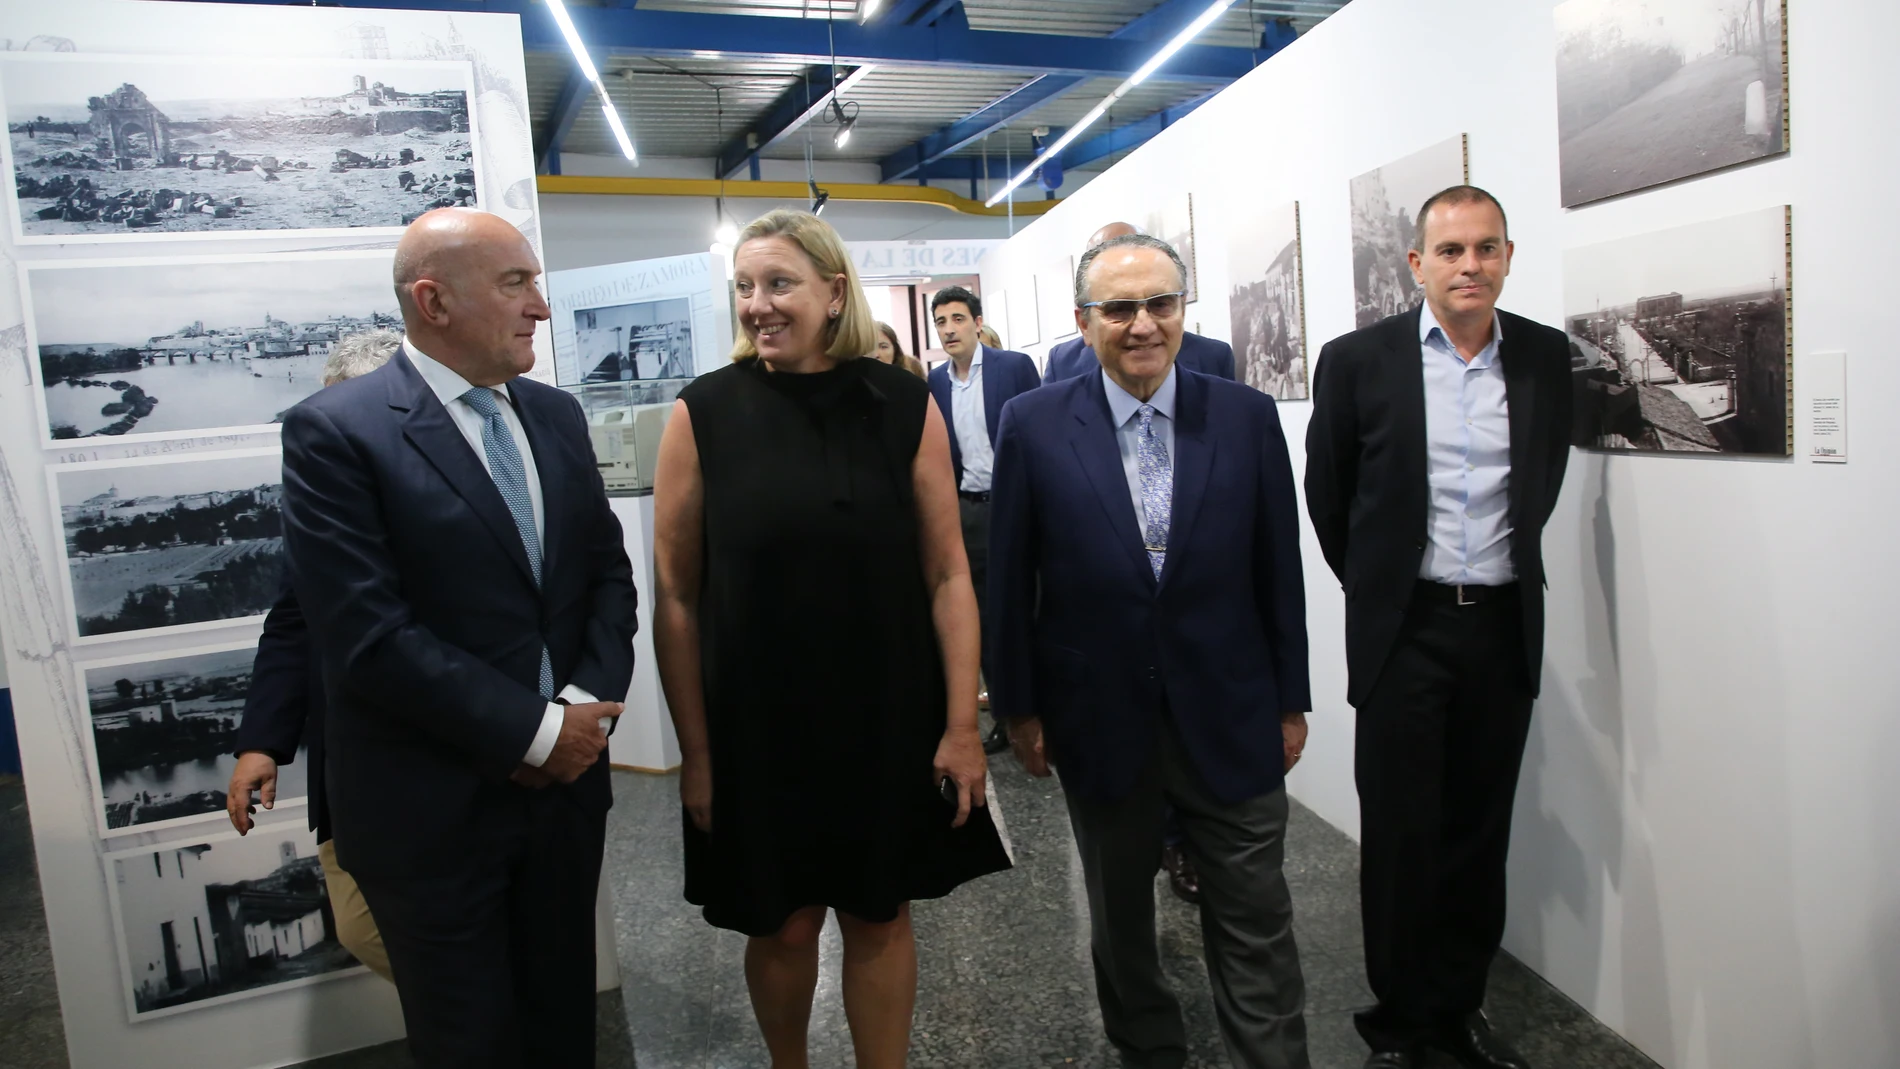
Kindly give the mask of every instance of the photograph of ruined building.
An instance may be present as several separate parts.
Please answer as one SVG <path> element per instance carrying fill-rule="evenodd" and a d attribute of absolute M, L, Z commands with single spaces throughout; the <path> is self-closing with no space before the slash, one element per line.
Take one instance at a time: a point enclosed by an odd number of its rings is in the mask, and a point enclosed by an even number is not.
<path fill-rule="evenodd" d="M 339 340 L 364 330 L 401 327 L 391 281 L 392 251 L 358 251 L 273 257 L 157 258 L 36 264 L 24 271 L 30 343 L 35 347 L 46 438 L 53 441 L 99 436 L 166 438 L 267 427 L 279 423 L 284 412 L 321 387 L 322 367 Z"/>
<path fill-rule="evenodd" d="M 236 763 L 234 746 L 250 682 L 255 642 L 152 659 L 81 665 L 91 728 L 90 739 L 105 834 L 223 818 L 227 786 Z M 307 796 L 307 762 L 301 752 L 277 770 L 276 805 L 281 807 Z"/>
<path fill-rule="evenodd" d="M 477 159 L 469 105 L 470 73 L 466 63 L 371 60 L 191 60 L 10 52 L 0 62 L 16 235 L 22 242 L 78 241 L 303 230 L 397 229 L 431 207 L 478 204 Z"/>
<path fill-rule="evenodd" d="M 340 943 L 313 834 L 300 821 L 259 828 L 242 838 L 230 833 L 201 840 L 110 854 L 111 894 L 130 1017 L 132 1021 L 255 996 L 276 989 L 340 977 L 362 968 Z"/>
<path fill-rule="evenodd" d="M 61 522 L 66 585 L 77 637 L 119 636 L 156 629 L 201 630 L 217 622 L 263 616 L 278 595 L 282 579 L 281 454 L 273 448 L 176 459 L 89 462 L 53 469 L 49 476 Z"/>
<path fill-rule="evenodd" d="M 1224 218 L 1228 239 L 1228 267 L 1231 338 L 1238 380 L 1279 400 L 1305 400 L 1308 396 L 1302 274 L 1298 203 L 1264 204 L 1243 199 Z"/>
<path fill-rule="evenodd" d="M 1787 146 L 1785 0 L 1570 0 L 1556 7 L 1558 116 L 1562 204 L 1575 206 L 1784 152 Z"/>
<path fill-rule="evenodd" d="M 1468 181 L 1466 135 L 1460 135 L 1352 179 L 1349 186 L 1355 303 L 1355 328 L 1365 328 L 1388 316 L 1409 310 L 1422 302 L 1423 292 L 1413 278 L 1407 257 L 1414 238 L 1417 213 L 1427 199 L 1441 190 Z"/>
<path fill-rule="evenodd" d="M 1598 449 L 1691 452 L 1783 456 L 1789 453 L 1789 215 L 1785 206 L 1567 251 L 1565 258 L 1565 326 L 1570 335 L 1576 403 Z"/>

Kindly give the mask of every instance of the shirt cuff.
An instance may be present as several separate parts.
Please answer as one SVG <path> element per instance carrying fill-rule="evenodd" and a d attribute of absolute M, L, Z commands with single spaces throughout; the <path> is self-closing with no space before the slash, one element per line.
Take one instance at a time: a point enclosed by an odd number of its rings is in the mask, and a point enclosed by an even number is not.
<path fill-rule="evenodd" d="M 538 768 L 542 766 L 551 754 L 558 739 L 565 715 L 562 704 L 550 702 L 546 707 L 543 719 L 523 760 L 525 764 Z"/>
<path fill-rule="evenodd" d="M 559 692 L 557 700 L 571 705 L 596 703 L 600 700 L 587 690 L 570 683 Z"/>

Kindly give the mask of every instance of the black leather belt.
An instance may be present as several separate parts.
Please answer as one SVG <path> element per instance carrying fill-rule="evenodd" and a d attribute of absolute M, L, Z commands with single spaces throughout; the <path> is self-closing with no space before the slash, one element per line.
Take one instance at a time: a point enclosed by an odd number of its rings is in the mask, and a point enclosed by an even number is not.
<path fill-rule="evenodd" d="M 982 503 L 988 503 L 991 498 L 991 492 L 987 491 L 975 492 L 964 491 L 958 490 L 958 496 L 962 499 Z"/>
<path fill-rule="evenodd" d="M 1428 603 L 1467 606 L 1477 605 L 1501 598 L 1514 598 L 1518 596 L 1518 586 L 1516 582 L 1493 586 L 1445 584 L 1427 580 L 1419 580 L 1415 587 L 1415 597 Z"/>

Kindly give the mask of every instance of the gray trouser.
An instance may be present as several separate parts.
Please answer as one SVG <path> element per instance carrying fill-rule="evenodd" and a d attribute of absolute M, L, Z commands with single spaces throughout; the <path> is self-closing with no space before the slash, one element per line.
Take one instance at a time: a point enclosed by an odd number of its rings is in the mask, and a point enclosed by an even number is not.
<path fill-rule="evenodd" d="M 1220 1031 L 1230 1064 L 1238 1069 L 1308 1069 L 1303 980 L 1292 930 L 1291 900 L 1282 870 L 1288 802 L 1283 788 L 1236 804 L 1221 804 L 1200 782 L 1170 720 L 1159 730 L 1155 756 L 1129 796 L 1110 803 L 1065 793 L 1087 887 L 1097 992 L 1107 1035 L 1131 1068 L 1175 1069 L 1186 1061 L 1186 1034 L 1180 1006 L 1163 976 L 1156 936 L 1154 881 L 1162 850 L 1164 811 L 1172 804 L 1185 837 L 1185 848 L 1199 875 L 1204 952 Z"/>

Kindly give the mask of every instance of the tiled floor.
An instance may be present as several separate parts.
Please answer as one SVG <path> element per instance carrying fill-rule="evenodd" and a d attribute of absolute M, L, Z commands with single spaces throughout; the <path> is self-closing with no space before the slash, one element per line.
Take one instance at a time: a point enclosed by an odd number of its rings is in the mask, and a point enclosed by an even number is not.
<path fill-rule="evenodd" d="M 1054 780 L 1032 780 L 1006 758 L 998 763 L 996 791 L 1015 853 L 1016 869 L 972 883 L 950 898 L 913 907 L 922 963 L 912 1059 L 913 1067 L 1114 1067 L 1120 1063 L 1101 1035 L 1088 962 L 1084 895 L 1061 796 Z M 623 990 L 600 999 L 600 1066 L 648 1069 L 763 1069 L 768 1062 L 750 1014 L 741 971 L 744 937 L 710 928 L 679 898 L 681 854 L 675 779 L 618 772 L 607 863 L 613 876 Z M 1350 1011 L 1371 1001 L 1363 980 L 1356 886 L 1356 850 L 1351 841 L 1296 804 L 1289 833 L 1288 868 L 1308 997 L 1309 1043 L 1314 1069 L 1359 1069 L 1367 1052 L 1352 1029 Z M 64 1065 L 64 1052 L 21 790 L 0 786 L 0 1069 Z M 1539 1069 L 1655 1069 L 1653 1063 L 1508 957 L 1493 970 L 1490 1014 Z M 1187 1013 L 1194 1067 L 1224 1067 L 1203 968 L 1197 914 L 1158 885 L 1163 955 Z M 828 930 L 812 1027 L 812 1064 L 822 1068 L 852 1064 L 839 993 L 836 925 Z M 397 1069 L 412 1064 L 398 1043 L 311 1063 L 324 1069 Z"/>

